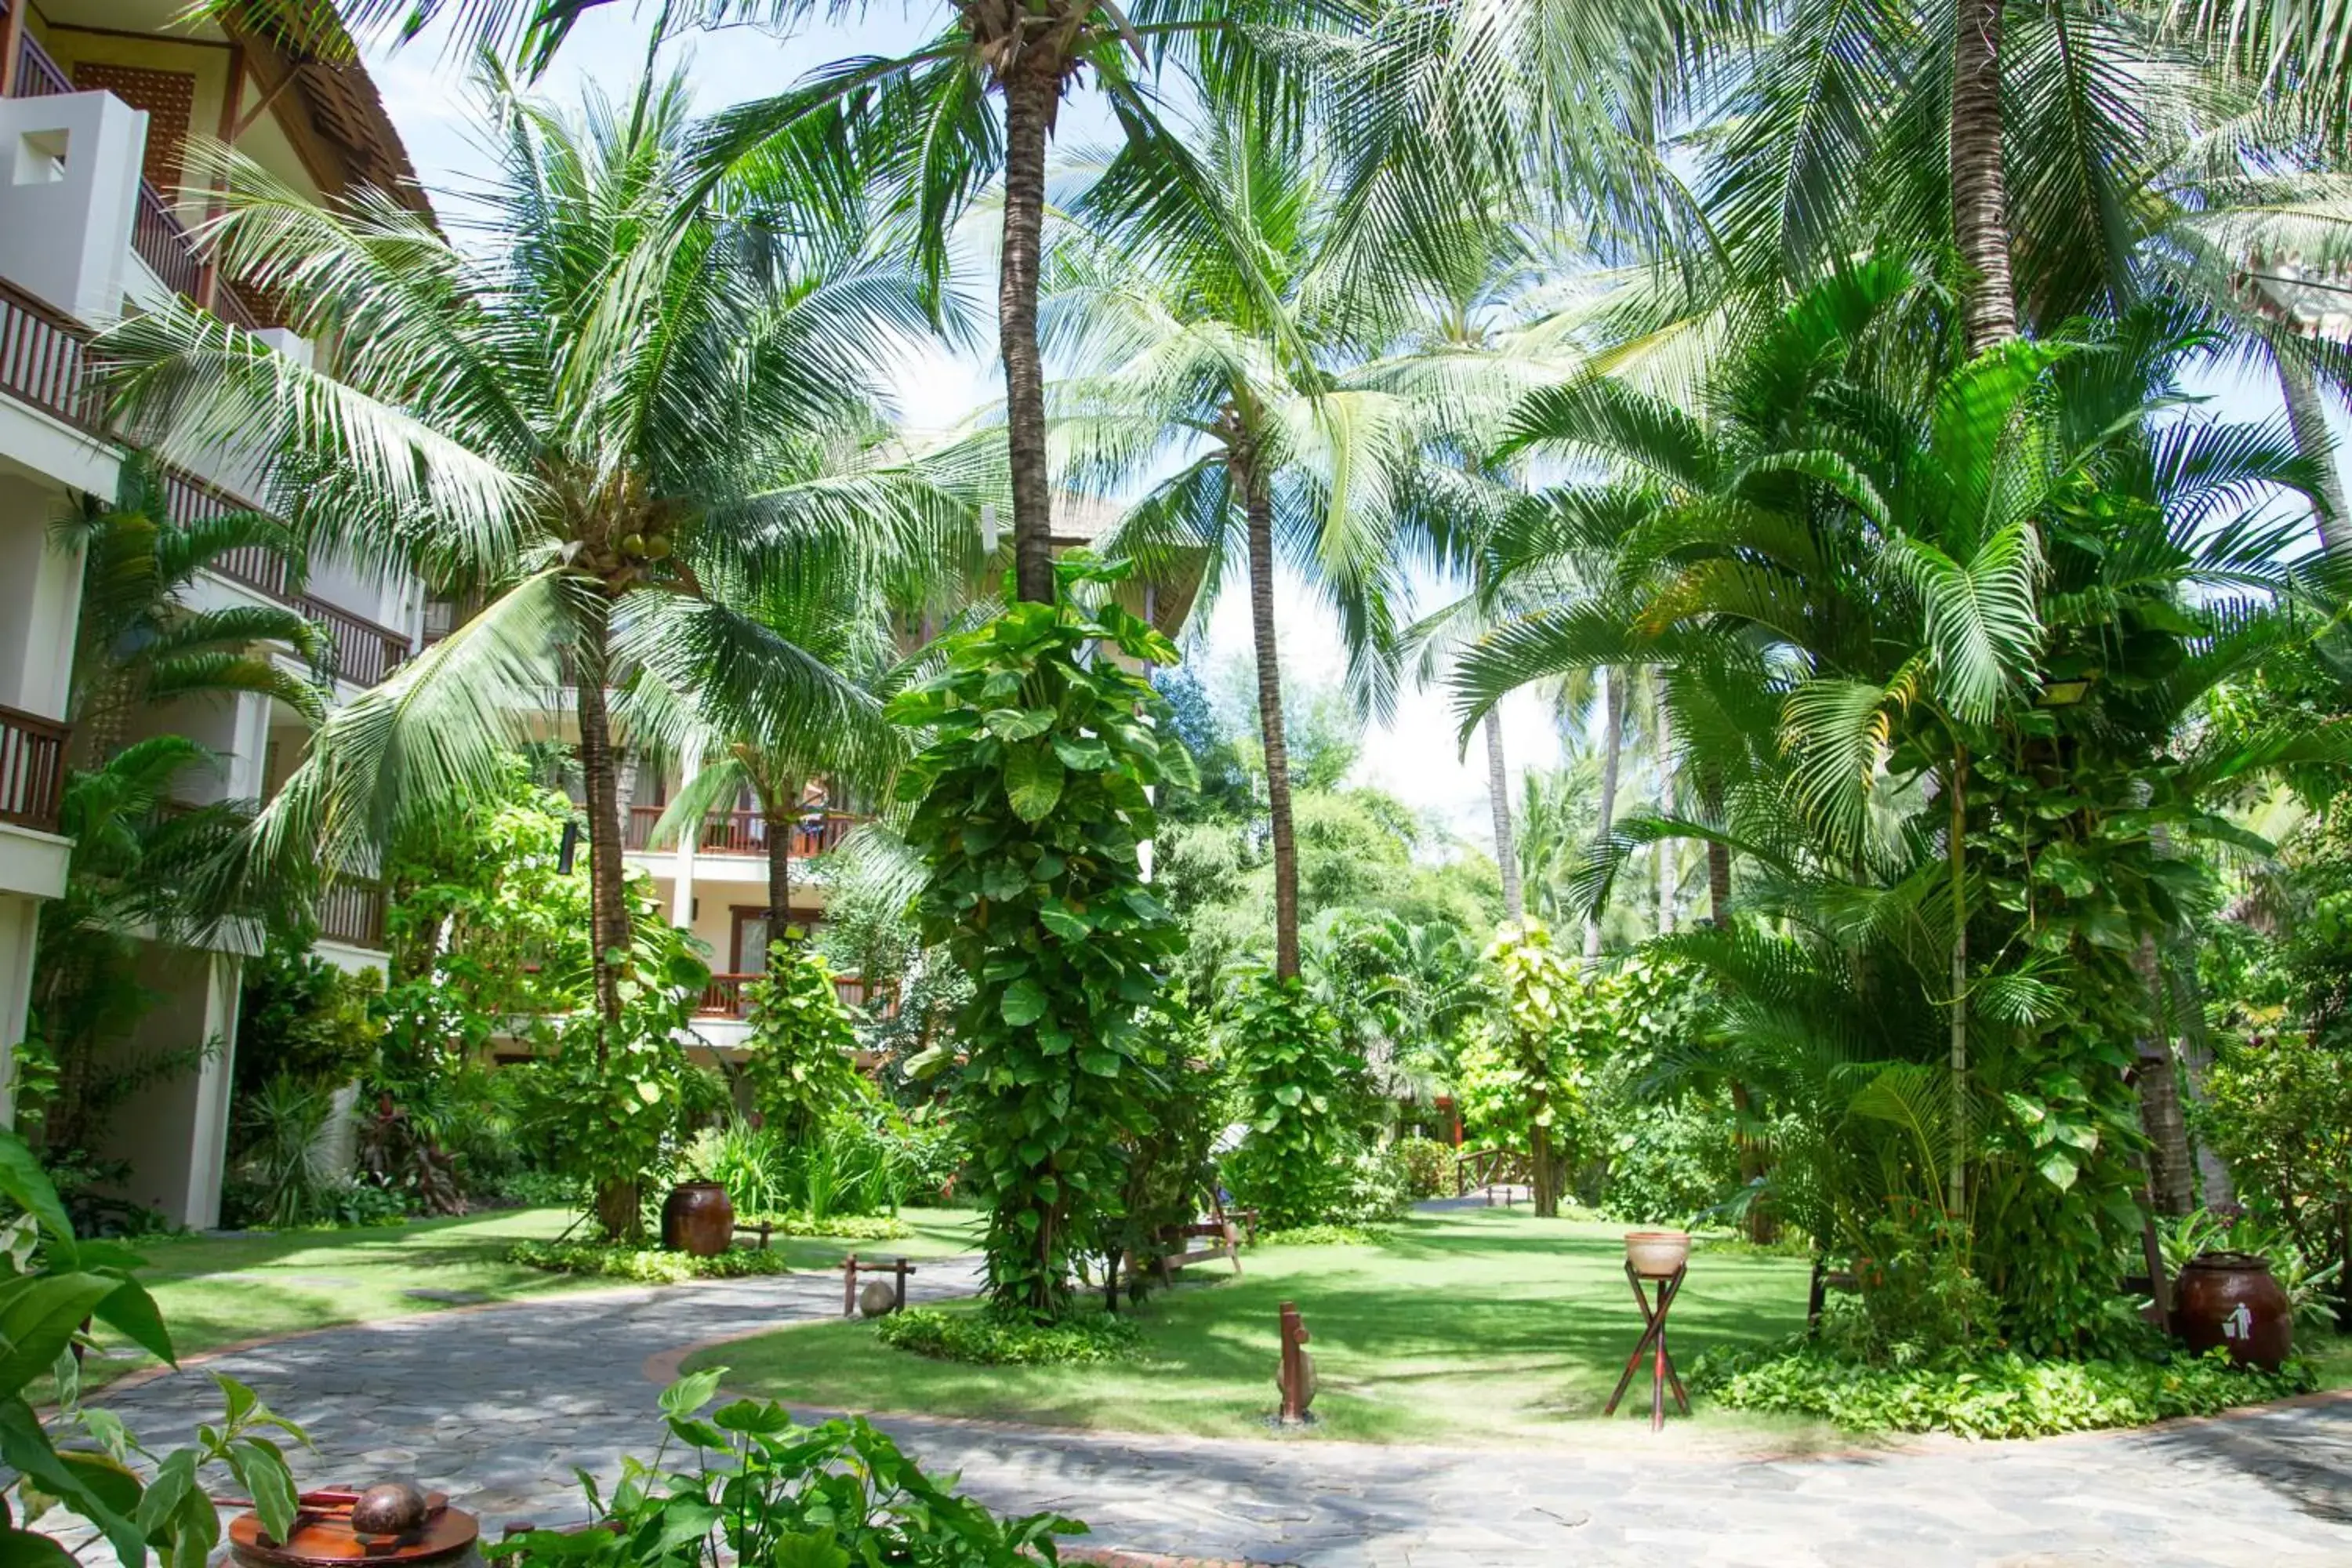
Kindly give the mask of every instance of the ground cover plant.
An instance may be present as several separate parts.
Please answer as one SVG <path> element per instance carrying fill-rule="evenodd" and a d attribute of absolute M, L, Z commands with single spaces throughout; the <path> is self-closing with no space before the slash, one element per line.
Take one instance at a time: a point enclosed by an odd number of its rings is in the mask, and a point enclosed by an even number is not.
<path fill-rule="evenodd" d="M 1924 1365 L 1866 1367 L 1832 1347 L 1810 1344 L 1787 1353 L 1722 1357 L 1692 1366 L 1691 1391 L 1730 1408 L 1816 1416 L 1854 1432 L 1948 1432 L 1971 1438 L 2033 1437 L 2200 1415 L 2309 1392 L 2318 1376 L 2307 1363 L 2294 1362 L 2275 1374 L 2234 1367 L 2222 1349 L 2202 1358 L 2153 1345 L 2135 1359 L 2032 1360 L 2009 1352 L 1947 1358 Z"/>
<path fill-rule="evenodd" d="M 1059 1365 L 1099 1363 L 1137 1358 L 1143 1347 L 1143 1330 L 1133 1319 L 1102 1311 L 1076 1311 L 1046 1324 L 994 1310 L 953 1310 L 923 1306 L 887 1315 L 877 1323 L 874 1337 L 883 1345 L 930 1358 L 982 1365 Z"/>
<path fill-rule="evenodd" d="M 1076 1365 L 967 1365 L 889 1348 L 874 1324 L 851 1322 L 792 1328 L 711 1352 L 688 1364 L 728 1364 L 730 1387 L 820 1408 L 921 1412 L 1111 1429 L 1263 1437 L 1273 1405 L 1278 1304 L 1296 1300 L 1311 1331 L 1320 1382 L 1318 1435 L 1377 1441 L 1592 1441 L 1617 1429 L 1593 1423 L 1642 1326 L 1622 1270 L 1622 1226 L 1534 1219 L 1524 1207 L 1418 1215 L 1395 1226 L 1385 1243 L 1253 1247 L 1238 1278 L 1213 1265 L 1187 1270 L 1188 1281 L 1151 1296 L 1135 1315 L 1141 1340 L 1137 1359 Z M 1675 1316 L 1678 1355 L 1715 1349 L 1763 1349 L 1802 1327 L 1807 1272 L 1801 1258 L 1701 1256 Z M 1804 1424 L 1703 1410 L 1694 1426 L 1701 1442 L 1761 1436 L 1801 1442 Z M 977 1303 L 930 1308 L 940 1316 L 974 1316 Z"/>
<path fill-rule="evenodd" d="M 698 1279 L 735 1279 L 785 1272 L 783 1255 L 772 1249 L 740 1245 L 707 1257 L 657 1247 L 600 1241 L 546 1242 L 528 1240 L 515 1243 L 507 1255 L 510 1261 L 536 1269 L 653 1284 L 679 1284 Z"/>

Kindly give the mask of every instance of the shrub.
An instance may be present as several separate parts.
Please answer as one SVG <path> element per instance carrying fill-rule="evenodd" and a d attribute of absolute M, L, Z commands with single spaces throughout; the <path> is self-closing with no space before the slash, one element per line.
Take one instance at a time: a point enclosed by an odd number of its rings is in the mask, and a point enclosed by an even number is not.
<path fill-rule="evenodd" d="M 1605 1162 L 1598 1184 L 1598 1206 L 1612 1218 L 1639 1225 L 1680 1225 L 1721 1204 L 1740 1184 L 1739 1166 L 1732 1109 L 1709 1097 L 1662 1100 L 1642 1095 L 1625 1081 L 1623 1072 L 1610 1072 L 1596 1130 L 1597 1152 Z"/>
<path fill-rule="evenodd" d="M 771 1224 L 778 1234 L 866 1241 L 899 1239 L 914 1236 L 913 1229 L 899 1218 L 887 1215 L 834 1215 L 819 1219 L 802 1213 L 782 1213 L 771 1211 L 737 1212 L 738 1225 Z"/>
<path fill-rule="evenodd" d="M 754 1106 L 766 1127 L 793 1143 L 801 1143 L 843 1110 L 874 1097 L 871 1087 L 853 1065 L 857 1038 L 825 963 L 816 952 L 786 942 L 771 946 L 766 973 L 743 987 L 750 1045 L 741 1069 Z"/>
<path fill-rule="evenodd" d="M 284 1076 L 308 1086 L 332 1088 L 352 1080 L 373 1059 L 385 1030 L 373 1013 L 383 984 L 375 971 L 347 973 L 310 952 L 274 942 L 244 967 L 233 1075 L 240 1100 L 260 1090 L 269 1079 Z"/>
<path fill-rule="evenodd" d="M 583 1471 L 587 1517 L 613 1521 L 610 1530 L 528 1531 L 489 1550 L 504 1568 L 669 1568 L 739 1562 L 771 1568 L 845 1568 L 848 1563 L 919 1565 L 923 1568 L 1025 1568 L 1056 1562 L 1053 1537 L 1083 1532 L 1085 1525 L 1046 1513 L 1002 1520 L 929 1478 L 886 1436 L 860 1418 L 800 1426 L 782 1405 L 739 1399 L 702 1415 L 726 1369 L 694 1373 L 661 1393 L 670 1458 L 659 1468 L 633 1458 L 621 1461 L 622 1483 L 608 1496 Z M 689 1469 L 683 1454 L 709 1455 Z"/>
<path fill-rule="evenodd" d="M 577 1178 L 542 1172 L 525 1170 L 513 1173 L 500 1179 L 498 1184 L 498 1195 L 511 1205 L 529 1207 L 578 1207 L 585 1199 L 586 1194 Z"/>
<path fill-rule="evenodd" d="M 1329 1013 L 1316 1005 L 1301 982 L 1260 972 L 1242 983 L 1224 1024 L 1225 1054 L 1232 1071 L 1238 1117 L 1249 1129 L 1243 1142 L 1222 1163 L 1224 1179 L 1241 1205 L 1257 1209 L 1262 1222 L 1273 1227 L 1293 1227 L 1339 1219 L 1357 1197 L 1360 1173 L 1353 1163 L 1370 1089 L 1363 1062 L 1340 1039 Z"/>
<path fill-rule="evenodd" d="M 1391 1239 L 1392 1233 L 1386 1229 L 1352 1225 L 1323 1224 L 1257 1232 L 1256 1242 L 1262 1246 L 1336 1246 L 1382 1245 Z"/>
<path fill-rule="evenodd" d="M 1095 1364 L 1133 1359 L 1141 1354 L 1141 1332 L 1133 1321 L 1102 1312 L 1079 1310 L 1052 1324 L 1039 1324 L 1023 1316 L 988 1310 L 950 1310 L 935 1308 L 913 1308 L 880 1318 L 876 1330 L 882 1344 L 935 1359 L 989 1365 Z"/>
<path fill-rule="evenodd" d="M 239 1137 L 232 1180 L 224 1189 L 225 1219 L 231 1225 L 294 1227 L 314 1222 L 338 1178 L 327 1162 L 323 1142 L 332 1110 L 331 1089 L 283 1072 L 266 1080 L 240 1099 L 234 1124 Z"/>
<path fill-rule="evenodd" d="M 552 1272 L 603 1276 L 652 1284 L 676 1284 L 696 1279 L 739 1278 L 787 1272 L 782 1252 L 737 1247 L 707 1258 L 680 1252 L 607 1243 L 521 1241 L 507 1251 L 509 1262 Z"/>
<path fill-rule="evenodd" d="M 721 1091 L 711 1075 L 693 1064 L 678 1042 L 709 979 L 709 968 L 686 948 L 690 937 L 674 926 L 638 942 L 635 974 L 622 982 L 624 1014 L 612 1026 L 594 1013 L 577 1015 L 559 1025 L 554 1053 L 529 1065 L 523 1081 L 521 1122 L 558 1172 L 575 1178 L 594 1194 L 598 1219 L 608 1239 L 626 1239 L 641 1232 L 641 1189 L 664 1173 L 684 1129 L 716 1107 Z"/>
<path fill-rule="evenodd" d="M 1391 1146 L 1360 1145 L 1343 1163 L 1341 1183 L 1326 1215 L 1328 1222 L 1343 1226 L 1403 1219 L 1412 1210 L 1411 1175 L 1402 1156 Z"/>
<path fill-rule="evenodd" d="M 1565 1175 L 1580 1141 L 1586 1065 L 1574 1026 L 1576 1005 L 1590 984 L 1554 943 L 1543 922 L 1534 920 L 1503 927 L 1484 955 L 1497 975 L 1503 1005 L 1491 1016 L 1486 1047 L 1465 1052 L 1465 1112 L 1476 1103 L 1485 1120 L 1509 1139 L 1507 1146 L 1527 1148 L 1532 1171 L 1534 1212 L 1548 1218 L 1558 1215 Z"/>
<path fill-rule="evenodd" d="M 1404 1167 L 1409 1192 L 1415 1200 L 1453 1195 L 1455 1178 L 1455 1152 L 1450 1145 L 1431 1138 L 1410 1136 L 1398 1140 L 1394 1147 Z"/>
<path fill-rule="evenodd" d="M 1819 1417 L 1851 1431 L 1948 1432 L 1968 1437 L 1998 1438 L 2037 1436 L 2204 1415 L 2307 1391 L 2316 1382 L 2308 1365 L 2295 1361 L 2275 1374 L 2234 1368 L 2222 1349 L 2201 1357 L 2137 1360 L 2035 1361 L 2007 1351 L 1913 1366 L 1874 1366 L 1855 1363 L 1822 1345 L 1802 1343 L 1779 1350 L 1728 1356 L 1704 1353 L 1694 1363 L 1689 1387 L 1730 1408 Z"/>

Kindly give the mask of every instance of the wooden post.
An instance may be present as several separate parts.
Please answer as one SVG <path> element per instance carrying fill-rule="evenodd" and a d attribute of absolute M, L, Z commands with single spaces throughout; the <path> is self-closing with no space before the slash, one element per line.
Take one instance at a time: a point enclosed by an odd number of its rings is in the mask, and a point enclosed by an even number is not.
<path fill-rule="evenodd" d="M 853 1317 L 856 1312 L 856 1288 L 858 1265 L 856 1255 L 853 1252 L 846 1256 L 843 1265 L 845 1275 L 844 1317 Z"/>
<path fill-rule="evenodd" d="M 1309 1419 L 1308 1408 L 1316 1392 L 1312 1363 L 1305 1348 L 1310 1337 L 1294 1303 L 1286 1300 L 1280 1304 L 1280 1368 L 1277 1385 L 1282 1397 L 1280 1422 L 1284 1425 L 1301 1425 Z"/>
<path fill-rule="evenodd" d="M 224 147 L 234 144 L 246 86 L 246 51 L 242 45 L 232 46 L 221 111 L 218 120 L 217 138 Z M 208 310 L 215 308 L 221 283 L 217 256 L 209 245 L 201 258 L 196 303 Z M 207 199 L 205 217 L 207 224 L 223 213 L 222 191 L 215 185 Z"/>
<path fill-rule="evenodd" d="M 0 98 L 12 97 L 19 64 L 24 13 L 33 0 L 0 0 Z"/>

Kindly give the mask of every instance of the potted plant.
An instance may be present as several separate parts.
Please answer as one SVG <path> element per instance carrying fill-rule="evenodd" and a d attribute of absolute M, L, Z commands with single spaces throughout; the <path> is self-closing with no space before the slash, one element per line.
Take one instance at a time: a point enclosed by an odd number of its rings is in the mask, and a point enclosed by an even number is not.
<path fill-rule="evenodd" d="M 1664 1279 L 1672 1276 L 1684 1267 L 1691 1248 L 1692 1237 L 1686 1231 L 1629 1231 L 1624 1237 L 1627 1262 L 1636 1275 L 1650 1279 Z"/>

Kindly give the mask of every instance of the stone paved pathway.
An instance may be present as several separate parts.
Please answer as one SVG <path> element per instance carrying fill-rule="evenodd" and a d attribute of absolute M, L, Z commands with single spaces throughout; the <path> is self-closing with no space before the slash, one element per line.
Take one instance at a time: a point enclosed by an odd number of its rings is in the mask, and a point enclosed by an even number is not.
<path fill-rule="evenodd" d="M 1304 1440 L 1252 1442 L 1070 1433 L 913 1418 L 885 1421 L 931 1467 L 962 1471 L 966 1487 L 1003 1510 L 1055 1508 L 1089 1520 L 1098 1546 L 1343 1568 L 1586 1563 L 1864 1565 L 1868 1568 L 1938 1568 L 1944 1564 L 2352 1564 L 2352 1398 L 2142 1433 L 1985 1446 L 1934 1441 L 1874 1454 L 1776 1459 L 1713 1457 L 1657 1446 L 1632 1421 L 1608 1447 L 1552 1452 L 1376 1447 Z M 219 1408 L 206 1369 L 230 1372 L 311 1433 L 320 1451 L 297 1458 L 298 1473 L 317 1483 L 412 1476 L 499 1523 L 516 1518 L 566 1523 L 582 1517 L 572 1466 L 611 1474 L 620 1452 L 649 1453 L 659 1434 L 647 1364 L 702 1342 L 838 1312 L 838 1281 L 815 1274 L 514 1304 L 328 1331 L 242 1352 L 102 1398 L 152 1439 L 167 1443 Z M 911 1293 L 923 1300 L 971 1289 L 969 1267 L 925 1264 Z"/>

